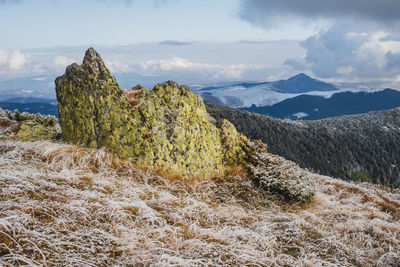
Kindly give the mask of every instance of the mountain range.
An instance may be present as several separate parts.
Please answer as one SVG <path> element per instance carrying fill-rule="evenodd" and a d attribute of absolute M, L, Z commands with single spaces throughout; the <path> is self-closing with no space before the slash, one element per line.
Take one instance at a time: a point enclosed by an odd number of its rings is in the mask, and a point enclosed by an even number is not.
<path fill-rule="evenodd" d="M 210 87 L 194 86 L 190 88 L 207 103 L 238 108 L 244 110 L 283 119 L 298 120 L 296 119 L 309 120 L 323 119 L 336 116 L 357 114 L 400 107 L 400 91 L 387 88 L 380 91 L 355 88 L 351 92 L 349 88 L 340 89 L 334 85 L 313 78 L 301 73 L 286 80 L 281 80 L 273 82 L 222 82 Z M 26 90 L 18 89 L 15 94 L 5 93 L 0 95 L 0 108 L 11 110 L 17 109 L 21 112 L 27 112 L 58 116 L 56 102 L 51 95 L 47 99 L 42 96 L 38 97 L 35 90 Z M 42 79 L 35 78 L 37 84 L 44 83 Z M 124 81 L 129 78 L 117 76 Z"/>
<path fill-rule="evenodd" d="M 311 120 L 315 120 L 344 115 L 358 114 L 400 107 L 400 91 L 390 89 L 386 89 L 382 91 L 366 92 L 341 92 L 333 94 L 332 96 L 328 98 L 320 96 L 310 95 L 300 95 L 296 97 L 287 99 L 271 106 L 258 106 L 253 105 L 247 108 L 240 108 L 243 110 L 271 116 L 277 118 L 296 120 L 296 119 Z"/>
<path fill-rule="evenodd" d="M 57 101 L 54 99 L 39 98 L 35 97 L 24 96 L 20 97 L 16 96 L 10 96 L 6 97 L 3 97 L 3 100 L 0 100 L 0 108 L 12 111 L 16 109 L 21 112 L 38 113 L 45 115 L 49 115 L 58 116 L 57 105 Z"/>

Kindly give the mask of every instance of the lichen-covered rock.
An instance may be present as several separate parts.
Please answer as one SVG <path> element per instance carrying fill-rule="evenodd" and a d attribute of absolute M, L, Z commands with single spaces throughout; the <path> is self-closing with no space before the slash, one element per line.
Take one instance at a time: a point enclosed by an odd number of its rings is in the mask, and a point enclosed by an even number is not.
<path fill-rule="evenodd" d="M 58 138 L 60 134 L 57 128 L 57 119 L 53 116 L 45 116 L 38 114 L 32 114 L 24 112 L 22 113 L 15 111 L 13 113 L 9 111 L 4 111 L 0 109 L 0 140 L 5 141 L 24 141 L 22 142 L 45 140 L 54 140 Z"/>
<path fill-rule="evenodd" d="M 24 142 L 31 141 L 48 140 L 52 140 L 56 139 L 58 133 L 54 126 L 50 128 L 52 129 L 50 129 L 42 124 L 39 123 L 34 121 L 26 121 L 21 123 L 18 130 L 15 135 L 17 140 L 24 141 Z"/>
<path fill-rule="evenodd" d="M 237 131 L 233 124 L 226 120 L 227 119 L 223 119 L 217 122 L 217 126 L 219 129 L 223 148 L 225 152 L 224 155 L 223 160 L 227 165 L 233 166 L 237 163 L 237 159 L 246 159 L 246 161 L 248 157 L 246 154 L 244 146 L 246 146 L 248 141 L 247 137 Z"/>
<path fill-rule="evenodd" d="M 248 170 L 248 174 L 255 183 L 264 190 L 271 193 L 283 196 L 285 200 L 292 201 L 296 201 L 302 203 L 307 203 L 311 202 L 315 192 L 315 189 L 311 182 L 310 173 L 302 169 L 294 163 L 277 156 L 267 153 L 266 145 L 259 141 L 249 141 L 246 147 L 247 161 L 246 165 Z"/>
<path fill-rule="evenodd" d="M 266 147 L 262 143 L 252 142 L 236 130 L 232 123 L 226 120 L 215 121 L 206 111 L 203 101 L 185 86 L 169 81 L 157 85 L 151 90 L 138 86 L 126 91 L 121 88 L 105 66 L 99 54 L 91 48 L 87 51 L 82 65 L 73 64 L 68 66 L 64 75 L 56 79 L 56 89 L 61 129 L 65 140 L 93 148 L 104 147 L 122 157 L 129 157 L 139 165 L 160 167 L 181 175 L 192 175 L 199 174 L 207 176 L 223 170 L 227 167 L 241 165 L 247 167 L 249 176 L 254 182 L 266 191 L 281 194 L 287 199 L 303 202 L 310 202 L 314 192 L 300 168 L 293 166 L 284 166 L 283 162 L 268 153 Z"/>
<path fill-rule="evenodd" d="M 87 51 L 82 65 L 73 64 L 68 66 L 64 75 L 56 79 L 56 89 L 58 104 L 60 124 L 64 138 L 68 141 L 82 144 L 88 147 L 97 148 L 103 147 L 123 157 L 130 157 L 140 165 L 154 165 L 184 175 L 202 174 L 207 175 L 220 171 L 225 167 L 239 164 L 246 158 L 242 146 L 247 139 L 236 131 L 233 125 L 226 121 L 215 125 L 211 123 L 202 100 L 186 87 L 171 81 L 158 84 L 151 90 L 138 87 L 125 91 L 121 88 L 105 66 L 99 54 L 91 48 Z"/>

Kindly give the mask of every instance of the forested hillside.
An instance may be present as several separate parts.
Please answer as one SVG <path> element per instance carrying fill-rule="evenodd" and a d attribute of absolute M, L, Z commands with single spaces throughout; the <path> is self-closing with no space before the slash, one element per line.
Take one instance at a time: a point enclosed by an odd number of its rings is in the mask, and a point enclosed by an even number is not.
<path fill-rule="evenodd" d="M 276 119 L 266 116 L 214 105 L 208 105 L 207 110 L 215 119 L 225 118 L 232 122 L 238 130 L 244 133 L 250 138 L 260 139 L 268 145 L 269 152 L 274 153 L 296 162 L 301 166 L 318 172 L 322 174 L 355 181 L 369 181 L 393 187 L 400 187 L 400 112 L 399 108 L 385 111 L 373 112 L 360 115 L 345 116 L 315 121 L 293 121 Z"/>

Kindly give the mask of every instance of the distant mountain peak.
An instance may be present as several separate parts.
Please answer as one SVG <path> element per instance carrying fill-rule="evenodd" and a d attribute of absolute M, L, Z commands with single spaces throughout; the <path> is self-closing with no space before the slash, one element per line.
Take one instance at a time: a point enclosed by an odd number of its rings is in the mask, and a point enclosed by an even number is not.
<path fill-rule="evenodd" d="M 282 80 L 275 82 L 273 82 L 273 86 L 287 93 L 303 93 L 315 91 L 334 91 L 339 89 L 331 84 L 318 80 L 307 75 L 303 73 L 300 73 L 286 80 Z"/>
<path fill-rule="evenodd" d="M 288 79 L 289 80 L 305 79 L 311 79 L 315 80 L 313 78 L 303 73 L 300 73 Z"/>

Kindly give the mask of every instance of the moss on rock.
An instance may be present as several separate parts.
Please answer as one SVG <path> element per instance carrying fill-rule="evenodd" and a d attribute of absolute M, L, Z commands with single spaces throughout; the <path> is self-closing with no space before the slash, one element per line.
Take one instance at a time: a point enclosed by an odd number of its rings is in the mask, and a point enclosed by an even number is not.
<path fill-rule="evenodd" d="M 57 128 L 57 119 L 53 116 L 44 116 L 40 114 L 31 114 L 26 112 L 20 113 L 17 109 L 13 112 L 8 111 L 4 111 L 0 109 L 0 140 L 5 141 L 20 141 L 27 142 L 31 141 L 48 140 L 54 140 L 58 138 L 60 134 Z"/>
<path fill-rule="evenodd" d="M 34 121 L 25 121 L 20 124 L 19 129 L 16 133 L 16 139 L 24 142 L 29 141 L 50 140 L 55 140 L 58 134 L 58 133 L 55 127 L 47 127 L 44 125 Z"/>
<path fill-rule="evenodd" d="M 130 91 L 126 92 L 121 88 L 105 66 L 100 56 L 94 49 L 90 48 L 86 53 L 82 65 L 73 64 L 67 67 L 66 73 L 56 79 L 56 89 L 58 104 L 60 124 L 64 138 L 70 142 L 83 144 L 88 147 L 97 148 L 104 147 L 122 157 L 130 157 L 139 164 L 161 167 L 179 174 L 186 175 L 200 174 L 207 175 L 220 171 L 226 166 L 238 165 L 243 160 L 244 152 L 240 144 L 244 140 L 248 140 L 244 136 L 237 132 L 233 125 L 226 121 L 221 124 L 219 128 L 210 122 L 203 101 L 185 86 L 171 81 L 157 84 L 152 90 L 136 87 Z"/>
<path fill-rule="evenodd" d="M 247 155 L 245 152 L 244 148 L 249 140 L 242 134 L 238 132 L 232 123 L 225 119 L 221 119 L 223 120 L 218 121 L 217 126 L 219 129 L 223 148 L 225 153 L 224 154 L 223 161 L 230 166 L 234 166 L 237 165 L 238 161 L 241 162 L 247 160 Z"/>

